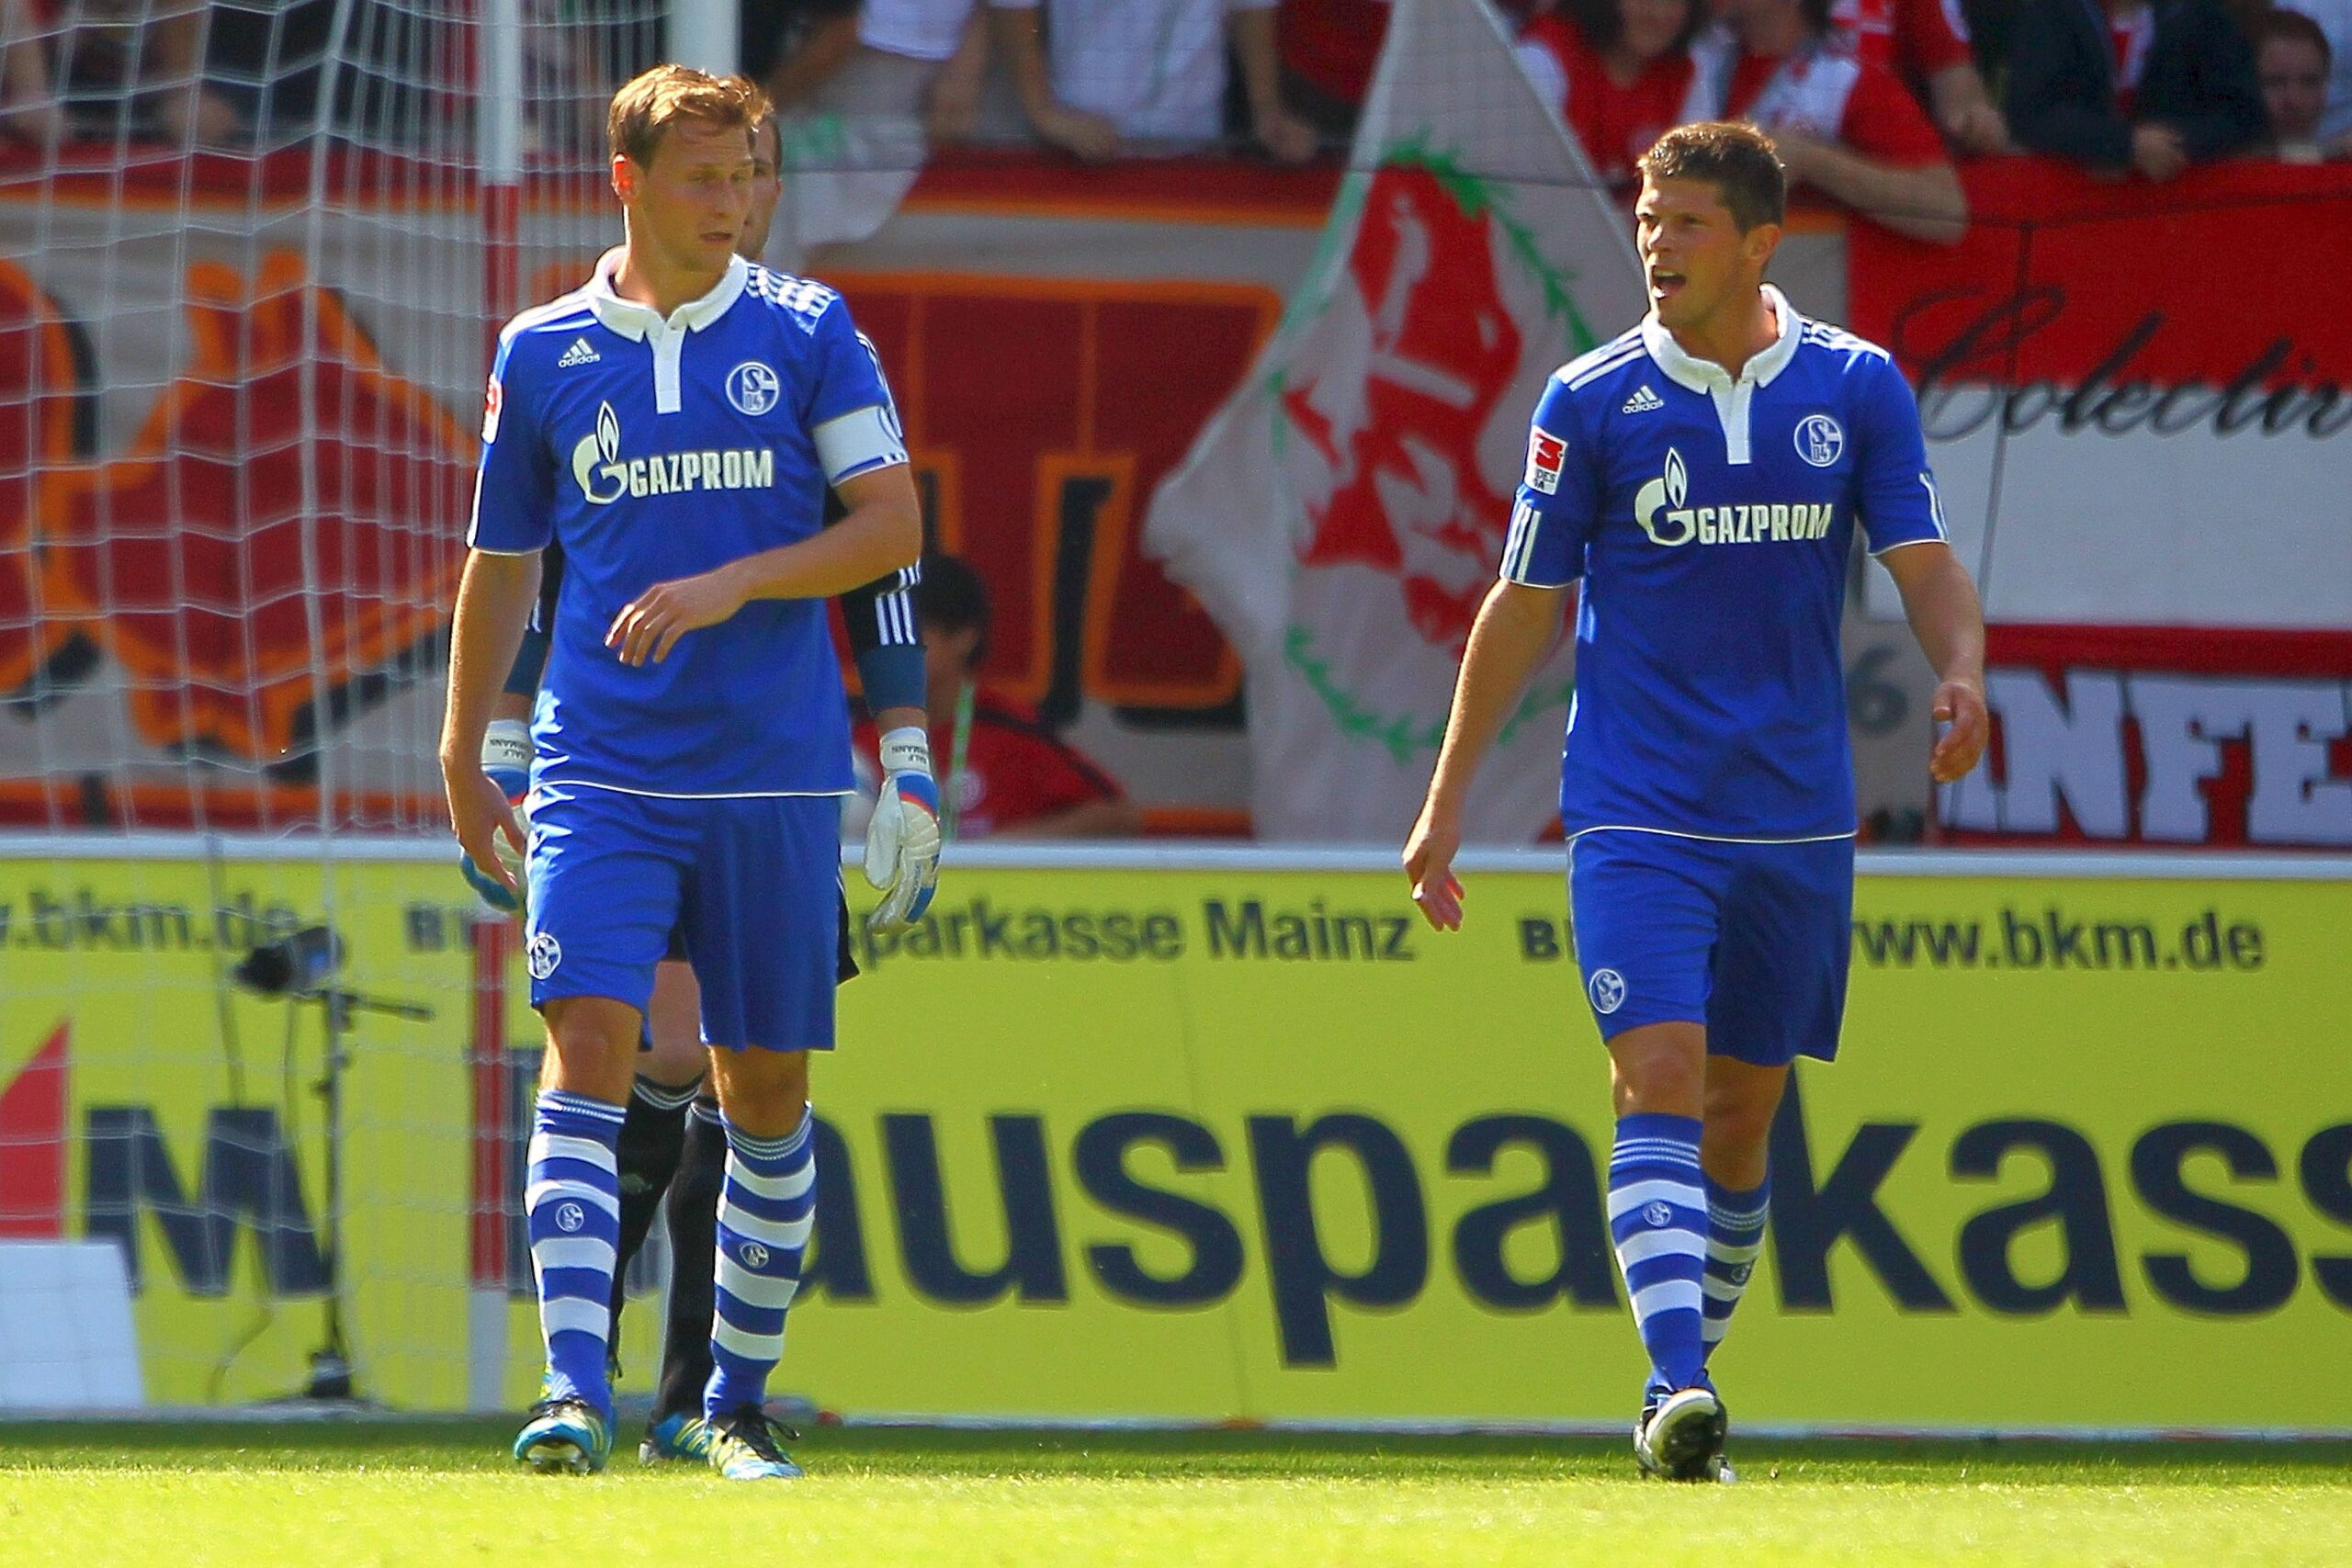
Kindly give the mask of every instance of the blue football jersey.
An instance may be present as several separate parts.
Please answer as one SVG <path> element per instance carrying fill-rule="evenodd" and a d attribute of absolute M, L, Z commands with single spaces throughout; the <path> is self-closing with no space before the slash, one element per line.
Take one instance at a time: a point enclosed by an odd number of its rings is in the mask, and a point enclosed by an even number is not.
<path fill-rule="evenodd" d="M 606 254 L 587 287 L 518 316 L 502 332 L 490 385 L 469 546 L 487 552 L 528 553 L 560 542 L 565 564 L 535 717 L 536 780 L 665 796 L 842 794 L 854 783 L 842 684 L 822 599 L 753 600 L 720 625 L 684 633 L 664 662 L 629 669 L 603 640 L 617 612 L 649 587 L 814 536 L 822 526 L 827 486 L 907 459 L 897 414 L 876 356 L 837 294 L 821 284 L 735 261 L 718 288 L 670 314 L 617 297 L 610 284 L 619 253 Z"/>
<path fill-rule="evenodd" d="M 1562 819 L 1569 835 L 1610 826 L 1742 840 L 1847 837 L 1857 826 L 1838 637 L 1849 544 L 1858 524 L 1872 553 L 1946 537 L 1912 392 L 1885 351 L 1836 328 L 1804 319 L 1768 288 L 1781 332 L 1736 378 L 1684 352 L 1654 318 L 1565 367 L 1549 381 L 1532 420 L 1528 459 L 1500 568 L 1507 580 L 1548 588 L 1584 580 L 1577 622 L 1577 677 L 1563 760 Z"/>

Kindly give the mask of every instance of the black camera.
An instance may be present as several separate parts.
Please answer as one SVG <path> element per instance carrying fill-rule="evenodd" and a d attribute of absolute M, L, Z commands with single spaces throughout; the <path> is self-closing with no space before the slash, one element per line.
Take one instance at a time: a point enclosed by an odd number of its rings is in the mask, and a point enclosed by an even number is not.
<path fill-rule="evenodd" d="M 234 978 L 241 985 L 263 996 L 312 997 L 331 987 L 345 958 L 342 939 L 327 926 L 304 927 L 273 942 L 254 948 L 234 970 Z"/>

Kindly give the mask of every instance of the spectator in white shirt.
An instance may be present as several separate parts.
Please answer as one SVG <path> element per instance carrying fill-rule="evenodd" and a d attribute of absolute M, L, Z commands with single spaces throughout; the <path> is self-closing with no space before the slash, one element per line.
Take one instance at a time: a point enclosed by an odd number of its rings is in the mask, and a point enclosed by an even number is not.
<path fill-rule="evenodd" d="M 1035 29 L 999 31 L 1025 105 L 1034 84 L 1047 82 L 1059 101 L 1109 120 L 1123 141 L 1171 151 L 1212 144 L 1222 135 L 1228 40 L 1240 67 L 1253 139 L 1279 163 L 1298 164 L 1313 156 L 1317 143 L 1313 128 L 1289 111 L 1281 95 L 1273 0 L 1044 0 L 1046 38 L 1042 49 Z M 1000 9 L 1036 8 L 1041 0 L 990 0 Z"/>
<path fill-rule="evenodd" d="M 1002 0 L 817 0 L 802 6 L 797 44 L 769 71 L 766 86 L 783 112 L 839 114 L 846 119 L 954 125 L 958 117 L 952 106 L 944 112 L 936 97 L 959 95 L 969 86 L 963 74 L 945 71 L 986 10 L 992 24 L 1034 28 L 1034 14 L 1026 9 L 1006 10 Z M 1047 91 L 1023 101 L 1029 125 L 1042 141 L 1091 156 L 1104 155 L 1117 135 L 1105 120 L 1069 108 Z"/>

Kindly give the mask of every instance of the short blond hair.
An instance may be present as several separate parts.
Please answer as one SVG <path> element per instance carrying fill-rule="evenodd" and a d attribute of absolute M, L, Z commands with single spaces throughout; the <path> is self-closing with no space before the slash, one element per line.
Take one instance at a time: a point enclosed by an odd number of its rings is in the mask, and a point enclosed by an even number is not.
<path fill-rule="evenodd" d="M 768 97 L 758 85 L 741 75 L 719 77 L 683 65 L 664 64 L 645 72 L 618 89 L 608 110 L 607 131 L 611 154 L 643 165 L 650 163 L 671 125 L 688 119 L 718 130 L 742 130 L 749 144 L 761 119 L 773 111 Z"/>

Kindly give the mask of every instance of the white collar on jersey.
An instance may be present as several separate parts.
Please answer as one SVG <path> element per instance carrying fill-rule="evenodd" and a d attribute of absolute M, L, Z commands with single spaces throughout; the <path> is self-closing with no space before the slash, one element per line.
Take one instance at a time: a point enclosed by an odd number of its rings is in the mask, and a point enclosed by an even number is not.
<path fill-rule="evenodd" d="M 586 288 L 587 301 L 602 325 L 634 341 L 689 329 L 700 331 L 719 320 L 742 293 L 749 282 L 749 265 L 740 257 L 731 257 L 721 281 L 707 294 L 679 306 L 666 320 L 651 306 L 619 297 L 612 285 L 626 247 L 615 247 L 602 255 Z"/>
<path fill-rule="evenodd" d="M 1667 375 L 1690 390 L 1703 392 L 1731 389 L 1735 381 L 1720 364 L 1692 355 L 1683 349 L 1652 312 L 1641 323 L 1644 344 L 1652 358 Z M 1792 359 L 1800 342 L 1804 321 L 1778 288 L 1767 283 L 1761 288 L 1779 322 L 1778 337 L 1770 346 L 1749 358 L 1737 379 L 1760 386 L 1769 384 Z"/>

